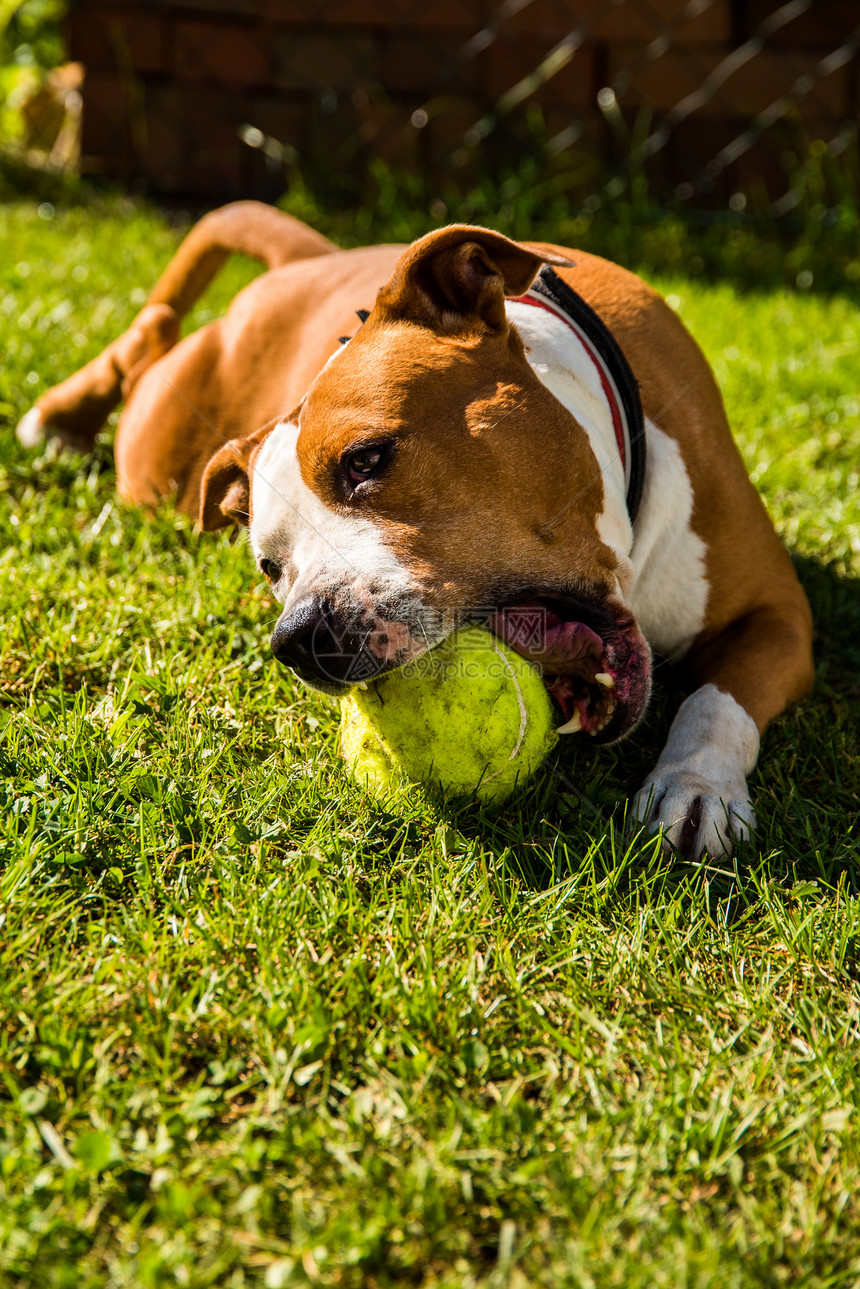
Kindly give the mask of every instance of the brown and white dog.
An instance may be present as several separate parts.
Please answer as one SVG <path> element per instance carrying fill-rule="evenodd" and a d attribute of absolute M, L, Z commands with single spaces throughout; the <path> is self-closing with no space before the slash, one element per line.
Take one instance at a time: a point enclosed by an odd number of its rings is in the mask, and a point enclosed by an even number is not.
<path fill-rule="evenodd" d="M 44 395 L 19 426 L 20 441 L 32 446 L 49 430 L 86 447 L 119 400 L 126 399 L 115 446 L 120 493 L 140 505 L 170 495 L 207 528 L 248 523 L 254 556 L 284 608 L 271 640 L 274 653 L 310 684 L 333 692 L 421 653 L 476 610 L 539 664 L 563 711 L 564 727 L 606 742 L 624 735 L 641 719 L 648 699 L 651 650 L 684 664 L 696 688 L 681 706 L 658 764 L 635 800 L 635 814 L 687 856 L 728 851 L 755 826 L 746 781 L 758 755 L 760 732 L 811 683 L 811 620 L 807 601 L 732 441 L 718 389 L 701 352 L 665 301 L 633 274 L 591 255 L 546 245 L 522 245 L 479 227 L 440 228 L 413 244 L 342 251 L 296 220 L 256 203 L 238 203 L 206 216 L 190 233 L 130 329 L 86 367 Z M 560 307 L 533 294 L 542 265 L 559 288 L 589 305 L 622 353 L 645 415 L 641 430 L 589 344 Z M 256 256 L 271 269 L 240 293 L 225 316 L 177 343 L 179 320 L 233 250 Z M 543 637 L 518 644 L 520 614 L 541 612 Z M 631 505 L 630 454 L 645 468 Z"/>

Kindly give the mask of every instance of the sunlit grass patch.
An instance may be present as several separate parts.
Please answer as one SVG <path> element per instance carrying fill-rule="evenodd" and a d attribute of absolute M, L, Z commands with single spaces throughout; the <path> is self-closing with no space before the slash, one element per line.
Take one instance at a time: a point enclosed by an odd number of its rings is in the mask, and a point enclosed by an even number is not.
<path fill-rule="evenodd" d="M 335 754 L 337 711 L 283 675 L 266 650 L 276 612 L 242 539 L 199 534 L 168 506 L 147 517 L 116 499 L 107 432 L 90 460 L 23 453 L 11 428 L 41 390 L 89 359 L 129 321 L 180 236 L 155 213 L 124 204 L 42 218 L 27 204 L 2 209 L 0 551 L 3 604 L 0 672 L 0 1284 L 31 1286 L 457 1286 L 845 1286 L 860 1281 L 858 1099 L 860 597 L 856 308 L 848 299 L 659 281 L 714 363 L 746 461 L 795 559 L 816 613 L 816 694 L 769 731 L 754 782 L 760 832 L 735 860 L 680 866 L 625 829 L 625 803 L 657 757 L 678 696 L 664 667 L 650 720 L 623 746 L 595 751 L 568 741 L 549 770 L 504 810 L 443 809 L 408 791 L 381 808 L 349 781 Z M 222 275 L 189 324 L 218 312 L 254 270 L 242 263 Z"/>

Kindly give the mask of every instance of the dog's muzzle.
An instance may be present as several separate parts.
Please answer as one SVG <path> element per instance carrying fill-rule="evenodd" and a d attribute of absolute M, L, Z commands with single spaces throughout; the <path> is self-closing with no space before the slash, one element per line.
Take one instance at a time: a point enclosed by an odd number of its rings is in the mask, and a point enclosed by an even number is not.
<path fill-rule="evenodd" d="M 277 623 L 271 639 L 272 652 L 278 661 L 292 669 L 307 683 L 328 689 L 350 683 L 347 678 L 351 654 L 349 643 L 337 628 L 326 601 L 310 597 L 283 614 Z"/>
<path fill-rule="evenodd" d="M 343 621 L 327 600 L 311 596 L 283 614 L 277 623 L 271 639 L 271 650 L 278 661 L 289 667 L 308 685 L 328 693 L 337 693 L 378 674 L 385 666 L 368 647 L 368 633 L 354 617 L 348 622 Z"/>

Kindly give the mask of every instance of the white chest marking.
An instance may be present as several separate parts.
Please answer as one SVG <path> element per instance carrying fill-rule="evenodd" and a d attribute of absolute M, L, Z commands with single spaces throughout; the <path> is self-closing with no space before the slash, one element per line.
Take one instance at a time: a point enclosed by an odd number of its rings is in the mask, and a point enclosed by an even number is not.
<path fill-rule="evenodd" d="M 629 603 L 650 645 L 658 652 L 671 659 L 682 657 L 704 624 L 709 588 L 706 573 L 706 546 L 692 528 L 693 492 L 691 482 L 677 442 L 646 418 L 647 458 L 645 485 L 636 524 L 631 556 L 634 572 L 634 581 Z"/>
<path fill-rule="evenodd" d="M 619 455 L 610 405 L 591 356 L 571 328 L 546 310 L 508 300 L 507 311 L 523 342 L 528 362 L 541 382 L 574 417 L 586 432 L 604 484 L 604 509 L 597 521 L 599 535 L 606 544 L 627 555 L 633 536 L 626 505 L 626 490 L 623 463 Z"/>
<path fill-rule="evenodd" d="M 540 380 L 585 429 L 604 482 L 604 509 L 597 522 L 599 537 L 622 557 L 631 555 L 632 579 L 621 578 L 625 597 L 652 648 L 672 659 L 682 656 L 703 626 L 708 595 L 704 544 L 692 528 L 693 490 L 678 444 L 646 418 L 647 463 L 645 484 L 634 533 L 628 517 L 623 464 L 619 456 L 610 406 L 591 357 L 571 329 L 546 311 L 509 301 L 507 310 L 523 341 L 528 361 Z"/>
<path fill-rule="evenodd" d="M 546 311 L 509 301 L 507 310 L 523 341 L 528 361 L 540 380 L 584 428 L 604 481 L 604 509 L 597 522 L 600 538 L 619 554 L 632 557 L 632 586 L 624 584 L 625 597 L 652 648 L 672 659 L 682 656 L 703 626 L 708 596 L 704 544 L 692 528 L 693 490 L 678 444 L 646 418 L 647 461 L 645 484 L 634 533 L 627 513 L 623 464 L 619 456 L 609 403 L 591 358 L 572 330 Z"/>

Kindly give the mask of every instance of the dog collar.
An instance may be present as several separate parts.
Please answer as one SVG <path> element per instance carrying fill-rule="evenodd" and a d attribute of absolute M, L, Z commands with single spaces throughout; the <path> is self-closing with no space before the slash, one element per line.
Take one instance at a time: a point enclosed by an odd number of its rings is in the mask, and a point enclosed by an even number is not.
<path fill-rule="evenodd" d="M 637 382 L 619 345 L 598 315 L 582 297 L 545 264 L 526 293 L 511 302 L 539 307 L 561 319 L 576 335 L 595 367 L 610 408 L 619 456 L 624 472 L 627 508 L 632 524 L 635 520 L 642 496 L 646 461 L 646 446 L 643 415 Z"/>

